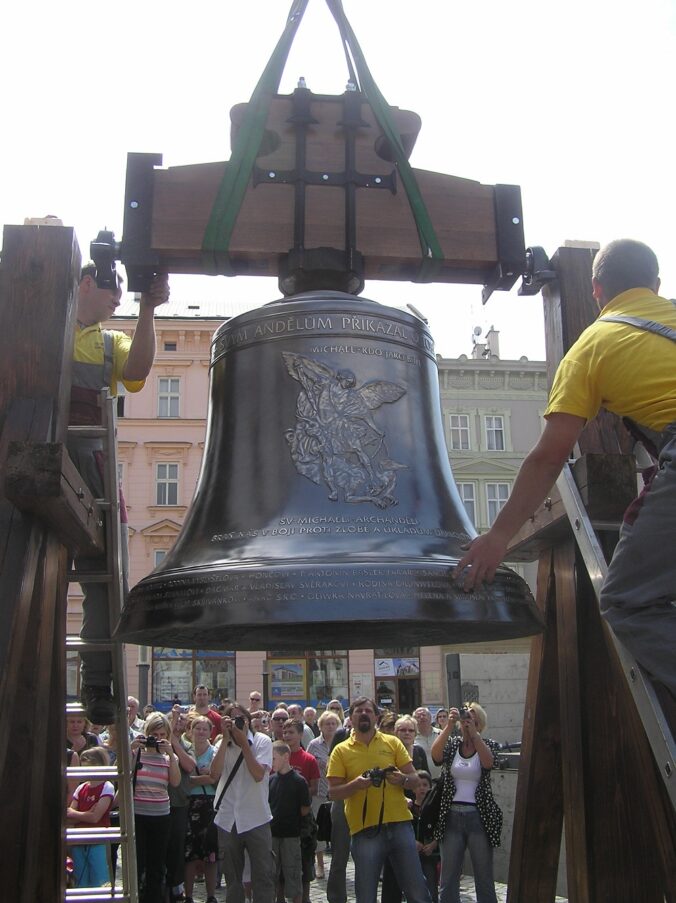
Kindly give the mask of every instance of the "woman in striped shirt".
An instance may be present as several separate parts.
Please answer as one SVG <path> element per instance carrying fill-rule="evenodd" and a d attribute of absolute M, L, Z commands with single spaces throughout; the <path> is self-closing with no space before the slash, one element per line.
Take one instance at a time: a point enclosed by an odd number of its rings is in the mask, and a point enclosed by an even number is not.
<path fill-rule="evenodd" d="M 139 886 L 146 888 L 142 898 L 147 903 L 162 903 L 162 891 L 170 826 L 170 802 L 167 788 L 169 784 L 175 787 L 180 784 L 181 778 L 178 759 L 172 749 L 169 722 L 163 714 L 154 712 L 146 720 L 143 734 L 133 740 L 131 746 L 134 757 L 133 779 L 137 866 Z"/>

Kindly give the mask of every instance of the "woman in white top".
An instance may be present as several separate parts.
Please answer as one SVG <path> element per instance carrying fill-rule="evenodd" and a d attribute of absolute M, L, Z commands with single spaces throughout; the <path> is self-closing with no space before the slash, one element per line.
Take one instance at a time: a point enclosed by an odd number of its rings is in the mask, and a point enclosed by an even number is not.
<path fill-rule="evenodd" d="M 497 903 L 493 875 L 493 848 L 499 845 L 502 822 L 502 814 L 492 795 L 490 775 L 497 762 L 499 744 L 481 735 L 486 726 L 486 714 L 481 706 L 473 702 L 465 705 L 462 710 L 451 708 L 449 722 L 433 743 L 431 753 L 435 764 L 444 766 L 440 780 L 444 781 L 439 820 L 434 833 L 440 844 L 441 860 L 440 903 L 460 903 L 459 886 L 465 849 L 469 849 L 474 874 L 477 903 Z M 457 721 L 462 735 L 451 737 L 451 732 Z"/>
<path fill-rule="evenodd" d="M 312 812 L 316 820 L 321 805 L 332 805 L 328 800 L 328 782 L 326 776 L 327 765 L 333 739 L 342 722 L 337 713 L 327 709 L 317 720 L 321 735 L 310 742 L 307 751 L 317 759 L 320 771 L 320 779 L 316 796 L 312 800 Z M 316 851 L 317 864 L 316 869 L 316 878 L 321 879 L 325 877 L 323 852 L 326 848 L 326 841 L 318 839 Z"/>

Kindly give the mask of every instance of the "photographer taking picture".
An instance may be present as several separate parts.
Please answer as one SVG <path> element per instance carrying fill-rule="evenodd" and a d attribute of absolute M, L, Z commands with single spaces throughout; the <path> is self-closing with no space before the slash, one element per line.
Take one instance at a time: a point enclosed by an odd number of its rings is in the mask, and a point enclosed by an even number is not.
<path fill-rule="evenodd" d="M 217 781 L 214 824 L 218 827 L 219 848 L 226 885 L 226 903 L 244 903 L 245 897 L 242 883 L 245 850 L 250 856 L 253 903 L 271 903 L 274 899 L 275 887 L 272 855 L 271 812 L 268 800 L 269 788 L 269 775 L 272 765 L 272 741 L 265 733 L 252 731 L 250 712 L 239 703 L 234 702 L 225 708 L 222 720 L 222 738 L 210 766 L 210 776 Z"/>
<path fill-rule="evenodd" d="M 419 782 L 409 754 L 397 737 L 381 733 L 376 727 L 378 711 L 375 702 L 367 697 L 360 697 L 351 704 L 349 713 L 353 729 L 349 738 L 335 747 L 330 756 L 327 772 L 330 799 L 345 801 L 345 814 L 351 834 L 353 859 L 355 864 L 355 887 L 357 903 L 376 903 L 379 877 L 387 858 L 408 903 L 431 903 L 429 891 L 425 882 L 417 850 L 410 811 L 403 789 L 415 790 Z"/>

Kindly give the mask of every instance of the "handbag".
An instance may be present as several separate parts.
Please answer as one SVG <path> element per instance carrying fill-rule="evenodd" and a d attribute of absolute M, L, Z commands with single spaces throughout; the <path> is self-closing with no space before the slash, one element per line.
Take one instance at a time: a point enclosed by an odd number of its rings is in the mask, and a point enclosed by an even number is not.
<path fill-rule="evenodd" d="M 318 829 L 317 839 L 322 842 L 330 842 L 331 838 L 331 802 L 323 803 L 319 806 L 316 818 Z"/>
<path fill-rule="evenodd" d="M 441 776 L 425 797 L 420 808 L 419 821 L 419 829 L 421 836 L 431 836 L 434 832 L 439 821 L 440 815 L 441 805 L 445 784 L 445 771 L 442 771 Z"/>

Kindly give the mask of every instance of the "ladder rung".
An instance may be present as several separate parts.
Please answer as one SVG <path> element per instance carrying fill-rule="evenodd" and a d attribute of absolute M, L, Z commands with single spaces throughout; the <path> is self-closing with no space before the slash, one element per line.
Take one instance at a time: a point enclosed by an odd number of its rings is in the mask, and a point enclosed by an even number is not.
<path fill-rule="evenodd" d="M 122 902 L 131 901 L 130 895 L 121 889 L 108 887 L 90 888 L 70 888 L 66 890 L 65 899 L 67 900 L 80 901 L 80 903 L 98 903 L 98 901 L 124 901 Z"/>
<path fill-rule="evenodd" d="M 68 435 L 75 437 L 75 436 L 85 438 L 105 438 L 108 433 L 108 429 L 103 426 L 97 426 L 93 425 L 89 426 L 81 425 L 72 425 L 68 427 Z"/>
<path fill-rule="evenodd" d="M 75 766 L 66 768 L 66 774 L 67 778 L 76 779 L 105 780 L 117 780 L 120 776 L 120 772 L 116 766 Z"/>
<path fill-rule="evenodd" d="M 597 531 L 611 531 L 618 532 L 620 529 L 622 524 L 618 521 L 612 521 L 592 520 L 591 523 L 593 528 Z"/>
<path fill-rule="evenodd" d="M 66 640 L 66 650 L 81 652 L 84 651 L 104 651 L 109 650 L 118 645 L 109 639 L 103 639 L 99 641 L 93 640 L 83 640 L 76 636 L 69 636 Z"/>
<path fill-rule="evenodd" d="M 68 582 L 91 583 L 108 583 L 112 581 L 112 575 L 108 572 L 102 572 L 98 571 L 90 572 L 73 570 L 68 573 Z"/>
<path fill-rule="evenodd" d="M 66 828 L 66 839 L 68 844 L 87 844 L 120 843 L 126 843 L 129 836 L 118 827 L 104 828 Z"/>

